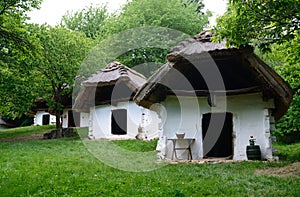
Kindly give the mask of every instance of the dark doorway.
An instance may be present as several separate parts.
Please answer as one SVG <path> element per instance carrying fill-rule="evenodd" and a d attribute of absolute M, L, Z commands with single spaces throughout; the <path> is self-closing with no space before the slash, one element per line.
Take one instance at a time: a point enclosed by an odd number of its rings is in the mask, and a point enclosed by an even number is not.
<path fill-rule="evenodd" d="M 49 125 L 50 123 L 50 115 L 48 114 L 46 114 L 42 116 L 42 125 Z"/>
<path fill-rule="evenodd" d="M 209 131 L 210 132 L 211 136 L 215 137 L 214 133 L 219 136 L 216 142 L 210 150 L 206 150 L 205 151 L 206 147 L 210 147 L 211 139 L 210 141 L 209 137 L 205 140 L 203 142 L 204 155 L 206 152 L 207 154 L 203 156 L 210 157 L 227 157 L 233 155 L 233 136 L 232 138 L 233 130 L 233 117 L 231 113 L 209 113 L 203 115 L 202 124 L 203 138 L 204 140 Z M 210 126 L 210 121 L 212 116 L 213 116 L 216 122 L 212 122 L 211 125 Z M 217 126 L 215 125 L 220 124 L 222 124 L 224 121 L 223 127 Z M 218 129 L 222 129 L 221 133 L 215 130 Z M 210 130 L 208 131 L 209 128 Z"/>
<path fill-rule="evenodd" d="M 111 125 L 111 133 L 114 135 L 126 135 L 127 133 L 127 110 L 125 109 L 118 109 L 116 110 L 112 110 Z"/>
<path fill-rule="evenodd" d="M 75 111 L 70 110 L 69 112 L 68 110 L 68 125 L 69 129 L 71 127 L 80 127 L 80 113 Z"/>

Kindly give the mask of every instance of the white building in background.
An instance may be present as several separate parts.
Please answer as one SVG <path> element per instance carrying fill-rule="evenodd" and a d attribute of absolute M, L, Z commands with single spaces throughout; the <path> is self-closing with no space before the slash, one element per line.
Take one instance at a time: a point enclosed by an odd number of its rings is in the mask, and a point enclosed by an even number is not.
<path fill-rule="evenodd" d="M 34 124 L 35 126 L 48 125 L 55 125 L 56 123 L 56 118 L 55 116 L 50 114 L 49 112 L 45 111 L 37 111 L 34 117 Z"/>
<path fill-rule="evenodd" d="M 55 116 L 50 114 L 49 112 L 49 108 L 46 101 L 45 101 L 41 98 L 40 98 L 35 101 L 35 106 L 31 108 L 32 113 L 33 111 L 34 117 L 34 124 L 35 126 L 50 125 L 54 125 L 56 124 L 56 120 Z"/>
<path fill-rule="evenodd" d="M 73 110 L 72 109 L 72 99 L 68 97 L 67 97 L 65 98 L 64 99 L 64 106 L 63 112 L 61 116 L 62 126 L 62 128 L 83 127 L 88 127 L 89 123 L 89 114 L 85 113 L 79 113 Z M 56 116 L 52 114 L 49 112 L 49 108 L 46 101 L 45 101 L 41 98 L 37 99 L 35 103 L 35 107 L 31 107 L 33 108 L 31 109 L 34 114 L 34 124 L 35 126 L 48 125 L 55 125 L 56 123 Z"/>

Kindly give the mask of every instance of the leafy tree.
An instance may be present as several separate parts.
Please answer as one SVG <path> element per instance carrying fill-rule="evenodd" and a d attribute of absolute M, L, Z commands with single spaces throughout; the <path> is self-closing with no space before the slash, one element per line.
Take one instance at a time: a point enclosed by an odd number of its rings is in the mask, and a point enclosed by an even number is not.
<path fill-rule="evenodd" d="M 56 125 L 57 129 L 61 128 L 60 119 L 64 105 L 64 98 L 70 97 L 76 74 L 82 61 L 86 56 L 88 51 L 92 45 L 92 41 L 86 37 L 83 33 L 76 31 L 71 31 L 61 27 L 52 28 L 48 26 L 44 26 L 38 27 L 36 26 L 31 28 L 36 30 L 43 48 L 41 57 L 34 62 L 35 67 L 40 74 L 41 72 L 41 83 L 40 87 L 45 89 L 44 98 L 48 103 L 51 110 L 55 112 L 56 116 Z"/>
<path fill-rule="evenodd" d="M 0 38 L 1 36 L 0 45 L 1 49 L 5 48 L 6 50 L 14 45 L 14 49 L 22 50 L 23 52 L 29 49 L 32 49 L 34 45 L 33 46 L 31 36 L 27 34 L 26 29 L 25 20 L 28 19 L 26 13 L 31 10 L 35 8 L 39 8 L 41 0 L 2 0 L 0 3 Z M 2 50 L 0 55 L 4 55 Z"/>
<path fill-rule="evenodd" d="M 273 43 L 282 43 L 288 41 L 293 40 L 297 32 L 300 28 L 300 5 L 299 0 L 247 0 L 229 0 L 229 5 L 225 14 L 217 20 L 216 32 L 217 34 L 216 38 L 219 40 L 227 39 L 228 43 L 236 46 L 245 45 L 251 43 L 258 46 L 262 49 L 268 49 L 268 46 Z"/>
<path fill-rule="evenodd" d="M 97 34 L 101 33 L 103 25 L 104 25 L 108 17 L 107 7 L 106 6 L 102 7 L 97 7 L 89 6 L 80 11 L 75 12 L 75 13 L 71 12 L 67 12 L 62 18 L 61 22 L 61 26 L 65 27 L 71 30 L 74 30 L 84 32 L 87 37 L 95 39 L 97 36 Z"/>
<path fill-rule="evenodd" d="M 210 12 L 204 13 L 198 11 L 202 5 L 202 1 L 178 0 L 170 0 L 166 1 L 156 0 L 149 1 L 145 0 L 132 0 L 124 6 L 122 8 L 117 14 L 111 16 L 104 26 L 104 30 L 99 36 L 100 41 L 113 35 L 126 30 L 134 28 L 147 27 L 163 27 L 176 30 L 188 35 L 192 36 L 202 31 L 204 27 L 208 24 L 208 19 L 210 15 Z M 136 49 L 132 49 L 118 58 L 117 60 L 130 67 L 133 67 L 139 65 L 143 65 L 144 69 L 138 70 L 148 77 L 154 71 L 163 63 L 165 63 L 165 59 L 166 55 L 169 51 L 169 49 L 162 49 L 150 46 L 148 47 L 143 47 Z M 169 46 L 173 46 L 183 40 L 175 40 L 171 36 Z M 134 40 L 139 36 L 144 35 L 143 32 L 138 32 L 137 35 L 130 35 Z M 157 32 L 161 37 L 168 36 L 167 33 L 162 30 L 162 32 Z M 147 42 L 151 41 L 151 38 L 138 38 L 143 42 Z M 148 62 L 152 62 L 150 68 Z M 157 66 L 152 66 L 154 62 Z M 131 42 L 130 40 L 126 40 L 126 42 Z M 181 39 L 188 38 L 186 36 Z M 144 31 L 140 29 L 137 31 Z"/>
<path fill-rule="evenodd" d="M 36 81 L 32 79 L 35 74 L 29 66 L 30 61 L 38 55 L 39 43 L 34 34 L 29 33 L 27 30 L 27 25 L 24 21 L 28 18 L 26 13 L 32 9 L 39 8 L 40 0 L 2 0 L 0 3 L 0 75 L 0 89 L 1 93 L 0 102 L 2 103 L 0 106 L 0 114 L 9 118 L 14 118 L 21 117 L 26 112 L 27 112 L 32 102 L 36 96 L 36 91 L 33 87 L 28 85 L 30 81 L 33 85 Z"/>
<path fill-rule="evenodd" d="M 36 81 L 38 76 L 34 70 L 31 70 L 27 64 L 30 60 L 25 56 L 20 57 L 16 55 L 7 54 L 7 58 L 9 62 L 4 62 L 0 60 L 1 67 L 0 68 L 0 89 L 1 93 L 0 102 L 2 103 L 0 106 L 0 114 L 8 118 L 13 118 L 13 119 L 21 117 L 24 113 L 28 112 L 30 107 L 38 95 L 38 82 Z"/>
<path fill-rule="evenodd" d="M 203 30 L 203 29 L 208 23 L 208 19 L 212 14 L 209 12 L 202 14 L 196 11 L 199 5 L 203 2 L 199 0 L 200 1 L 172 0 L 167 1 L 155 0 L 150 1 L 144 0 L 133 0 L 128 3 L 120 10 L 120 14 L 110 17 L 110 20 L 106 23 L 105 28 L 107 34 L 110 35 L 120 32 L 124 30 L 137 27 L 152 26 L 166 27 L 180 31 L 193 36 Z M 104 36 L 108 36 L 105 33 Z"/>

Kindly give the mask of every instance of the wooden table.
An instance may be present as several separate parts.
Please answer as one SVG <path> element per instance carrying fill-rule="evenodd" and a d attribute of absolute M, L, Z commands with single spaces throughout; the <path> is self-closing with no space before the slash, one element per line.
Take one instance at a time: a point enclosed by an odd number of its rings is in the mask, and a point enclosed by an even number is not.
<path fill-rule="evenodd" d="M 174 160 L 174 155 L 176 159 L 178 159 L 176 151 L 179 150 L 187 150 L 188 152 L 188 159 L 191 160 L 192 160 L 191 144 L 195 141 L 195 138 L 170 138 L 167 140 L 171 140 L 173 144 L 172 156 L 172 160 Z M 187 142 L 188 143 L 184 143 L 188 145 L 184 147 L 176 147 L 176 143 L 179 141 L 183 142 Z"/>

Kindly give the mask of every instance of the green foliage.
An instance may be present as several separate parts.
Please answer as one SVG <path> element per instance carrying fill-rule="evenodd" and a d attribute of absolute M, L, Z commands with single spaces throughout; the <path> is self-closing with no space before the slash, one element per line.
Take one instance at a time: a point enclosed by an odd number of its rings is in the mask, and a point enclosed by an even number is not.
<path fill-rule="evenodd" d="M 33 66 L 40 75 L 40 85 L 43 84 L 43 91 L 42 96 L 48 103 L 51 110 L 55 111 L 57 118 L 57 127 L 61 126 L 59 117 L 64 106 L 66 99 L 71 95 L 76 75 L 81 63 L 87 54 L 92 45 L 92 41 L 87 38 L 83 33 L 76 31 L 71 31 L 61 27 L 57 27 L 53 28 L 48 26 L 32 26 L 31 31 L 35 31 L 41 43 L 42 48 L 40 57 L 34 60 Z"/>
<path fill-rule="evenodd" d="M 10 63 L 2 63 L 0 69 L 0 88 L 2 96 L 0 97 L 0 101 L 2 104 L 0 108 L 0 114 L 10 117 L 15 118 L 22 116 L 24 113 L 29 111 L 29 108 L 37 96 L 36 86 L 34 86 L 35 82 L 36 82 L 34 78 L 34 73 L 29 70 L 19 61 L 13 61 Z M 32 83 L 32 87 L 28 85 L 29 82 Z M 20 66 L 16 65 L 15 64 L 19 63 L 20 63 Z"/>
<path fill-rule="evenodd" d="M 150 1 L 144 0 L 133 0 L 126 4 L 121 10 L 121 14 L 117 15 L 114 17 L 112 16 L 105 26 L 105 31 L 106 29 L 108 35 L 114 34 L 124 30 L 137 27 L 150 26 L 156 26 L 169 28 L 177 30 L 183 32 L 192 36 L 202 31 L 204 27 L 208 24 L 208 17 L 212 14 L 208 13 L 202 14 L 196 11 L 201 1 L 198 3 L 192 1 L 172 0 L 167 1 L 155 0 Z"/>
<path fill-rule="evenodd" d="M 143 27 L 164 27 L 179 31 L 187 35 L 194 35 L 202 31 L 204 27 L 208 24 L 208 18 L 211 14 L 208 12 L 204 14 L 197 9 L 202 8 L 202 1 L 194 1 L 172 0 L 167 1 L 155 0 L 150 1 L 144 0 L 134 0 L 129 2 L 116 14 L 111 16 L 107 21 L 103 28 L 103 30 L 99 36 L 99 40 L 101 41 L 113 35 L 129 29 Z M 165 63 L 166 54 L 169 52 L 169 48 L 162 48 L 162 49 L 150 47 L 143 47 L 136 49 L 132 49 L 121 55 L 117 60 L 130 67 L 144 64 L 142 70 L 147 71 L 142 73 L 147 76 L 150 76 L 160 65 Z M 166 32 L 158 32 L 152 37 L 159 36 L 163 41 Z M 138 38 L 143 42 L 151 42 L 151 38 L 145 38 Z M 146 64 L 151 62 L 155 63 L 150 66 Z M 131 35 L 132 39 L 136 39 L 135 35 Z M 171 37 L 169 42 L 175 42 Z M 143 35 L 142 32 L 139 36 Z"/>
<path fill-rule="evenodd" d="M 36 96 L 36 91 L 28 83 L 30 80 L 34 85 L 35 81 L 33 78 L 34 74 L 29 66 L 31 59 L 36 58 L 39 48 L 39 44 L 34 34 L 27 33 L 27 26 L 24 21 L 27 19 L 26 12 L 39 7 L 40 0 L 4 0 L 0 2 L 0 38 L 1 36 L 0 45 L 0 88 L 1 94 L 0 101 L 2 104 L 0 107 L 0 114 L 14 118 L 20 117 L 29 110 L 30 105 Z"/>
<path fill-rule="evenodd" d="M 262 49 L 267 49 L 270 44 L 275 43 L 282 43 L 294 39 L 296 31 L 300 29 L 300 5 L 299 0 L 255 0 L 257 1 L 249 0 L 229 0 L 229 6 L 225 14 L 217 20 L 217 25 L 215 29 L 217 33 L 216 39 L 219 40 L 227 39 L 228 43 L 236 46 L 245 45 L 251 43 L 257 45 Z"/>
<path fill-rule="evenodd" d="M 0 152 L 1 156 L 0 163 L 0 187 L 2 196 L 242 196 L 297 196 L 300 192 L 299 188 L 300 178 L 285 178 L 271 177 L 254 174 L 254 170 L 261 168 L 266 168 L 272 166 L 282 166 L 283 164 L 260 162 L 242 162 L 222 164 L 180 164 L 176 165 L 172 164 L 158 169 L 154 171 L 139 173 L 132 173 L 111 168 L 105 165 L 88 152 L 81 141 L 51 140 L 52 141 L 45 140 L 41 141 L 34 141 L 10 143 L 6 143 L 0 142 Z"/>
<path fill-rule="evenodd" d="M 106 6 L 101 7 L 97 7 L 89 6 L 80 11 L 74 12 L 67 12 L 62 18 L 61 22 L 61 26 L 65 27 L 71 30 L 74 30 L 84 32 L 87 37 L 95 39 L 100 32 L 101 35 L 102 28 L 106 21 L 108 17 L 107 9 Z"/>
<path fill-rule="evenodd" d="M 294 161 L 292 162 L 299 161 L 300 161 L 300 143 L 293 144 L 289 145 L 277 143 L 273 145 L 279 151 L 274 154 L 278 156 L 279 156 L 281 160 Z"/>
<path fill-rule="evenodd" d="M 0 38 L 1 36 L 0 45 L 0 55 L 6 55 L 2 53 L 8 50 L 17 50 L 20 52 L 27 52 L 35 48 L 31 35 L 26 33 L 26 26 L 24 23 L 27 18 L 26 12 L 39 7 L 41 0 L 2 0 L 0 3 Z"/>

